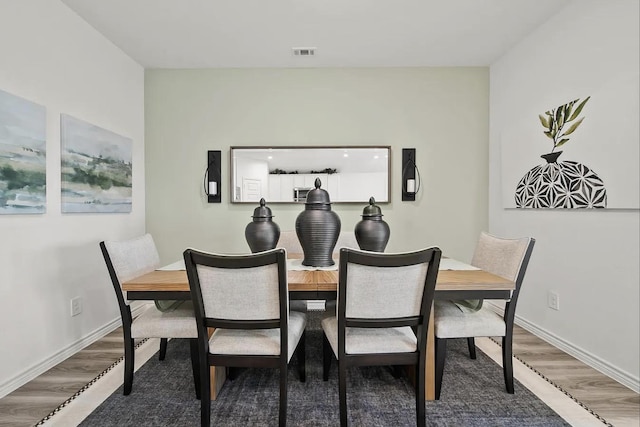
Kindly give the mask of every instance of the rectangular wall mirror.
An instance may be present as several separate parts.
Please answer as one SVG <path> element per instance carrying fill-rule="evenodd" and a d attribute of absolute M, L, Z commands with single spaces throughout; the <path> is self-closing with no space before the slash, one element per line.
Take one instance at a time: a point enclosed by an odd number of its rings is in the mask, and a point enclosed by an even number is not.
<path fill-rule="evenodd" d="M 315 179 L 320 178 L 323 189 L 327 190 L 332 203 L 367 202 L 371 196 L 379 203 L 390 202 L 390 146 L 326 146 L 292 147 L 274 146 L 272 147 L 231 147 L 230 156 L 230 171 L 231 199 L 233 203 L 254 203 L 263 198 L 269 203 L 305 203 L 307 192 L 314 188 Z"/>

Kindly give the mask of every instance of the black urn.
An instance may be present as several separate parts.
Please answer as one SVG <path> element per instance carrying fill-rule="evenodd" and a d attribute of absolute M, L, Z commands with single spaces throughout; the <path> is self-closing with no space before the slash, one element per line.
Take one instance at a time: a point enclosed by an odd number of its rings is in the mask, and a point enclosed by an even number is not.
<path fill-rule="evenodd" d="M 332 254 L 340 232 L 341 224 L 339 216 L 331 210 L 331 204 L 328 192 L 321 188 L 320 178 L 315 179 L 315 189 L 308 192 L 305 204 L 305 210 L 298 215 L 295 225 L 297 235 L 303 249 L 304 257 L 302 264 L 308 266 L 324 267 L 334 265 Z"/>
<path fill-rule="evenodd" d="M 260 206 L 255 209 L 252 217 L 253 221 L 248 224 L 245 229 L 245 237 L 252 253 L 273 249 L 275 248 L 280 236 L 280 227 L 272 219 L 273 217 L 271 209 L 267 207 L 264 197 L 260 201 Z"/>
<path fill-rule="evenodd" d="M 369 205 L 363 209 L 362 220 L 356 224 L 354 232 L 360 249 L 370 251 L 383 252 L 388 242 L 390 235 L 390 229 L 388 225 L 382 218 L 381 209 L 375 204 L 375 200 L 372 196 L 369 200 Z"/>

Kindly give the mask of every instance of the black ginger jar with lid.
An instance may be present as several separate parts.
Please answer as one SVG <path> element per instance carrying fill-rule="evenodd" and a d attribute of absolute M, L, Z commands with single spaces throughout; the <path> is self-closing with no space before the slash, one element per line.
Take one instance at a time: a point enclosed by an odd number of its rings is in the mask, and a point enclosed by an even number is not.
<path fill-rule="evenodd" d="M 264 197 L 260 201 L 260 206 L 254 209 L 253 221 L 248 224 L 245 229 L 245 237 L 252 253 L 273 249 L 275 248 L 280 236 L 280 227 L 272 219 L 273 217 L 271 209 L 267 207 Z"/>
<path fill-rule="evenodd" d="M 331 204 L 328 192 L 321 188 L 320 178 L 315 179 L 315 189 L 308 192 L 305 204 L 305 210 L 298 215 L 295 226 L 297 235 L 303 249 L 304 257 L 302 264 L 306 266 L 325 267 L 335 265 L 332 256 L 340 231 L 341 223 L 339 216 L 331 210 Z"/>
<path fill-rule="evenodd" d="M 369 200 L 369 205 L 363 209 L 362 220 L 356 224 L 354 232 L 360 249 L 370 251 L 383 252 L 388 242 L 390 235 L 390 229 L 388 225 L 382 218 L 381 209 L 375 204 L 375 200 L 372 196 Z"/>

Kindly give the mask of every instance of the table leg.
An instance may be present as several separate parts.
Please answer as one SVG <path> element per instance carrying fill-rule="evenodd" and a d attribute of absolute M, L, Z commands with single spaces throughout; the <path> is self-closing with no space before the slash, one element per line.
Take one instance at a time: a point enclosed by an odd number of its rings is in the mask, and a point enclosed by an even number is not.
<path fill-rule="evenodd" d="M 210 396 L 212 401 L 215 400 L 226 379 L 226 368 L 218 366 L 210 366 Z M 209 339 L 216 328 L 209 328 L 208 331 Z"/>
<path fill-rule="evenodd" d="M 432 307 L 429 322 L 429 327 L 427 333 L 426 358 L 425 369 L 425 392 L 426 400 L 435 400 L 435 343 L 434 320 L 434 308 Z"/>
<path fill-rule="evenodd" d="M 218 366 L 210 366 L 210 389 L 211 401 L 216 400 L 218 394 L 224 383 L 226 379 L 226 368 Z"/>

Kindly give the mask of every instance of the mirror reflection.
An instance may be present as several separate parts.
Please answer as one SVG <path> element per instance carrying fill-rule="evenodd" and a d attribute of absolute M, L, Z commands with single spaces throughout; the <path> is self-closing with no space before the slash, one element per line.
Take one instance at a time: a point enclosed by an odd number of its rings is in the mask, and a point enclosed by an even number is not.
<path fill-rule="evenodd" d="M 367 202 L 372 195 L 378 203 L 389 202 L 390 172 L 390 146 L 332 146 L 330 147 L 231 147 L 231 198 L 234 203 L 254 203 L 264 197 L 267 203 L 305 203 L 307 192 L 314 188 L 315 179 L 320 178 L 323 189 L 329 192 L 331 202 Z"/>

